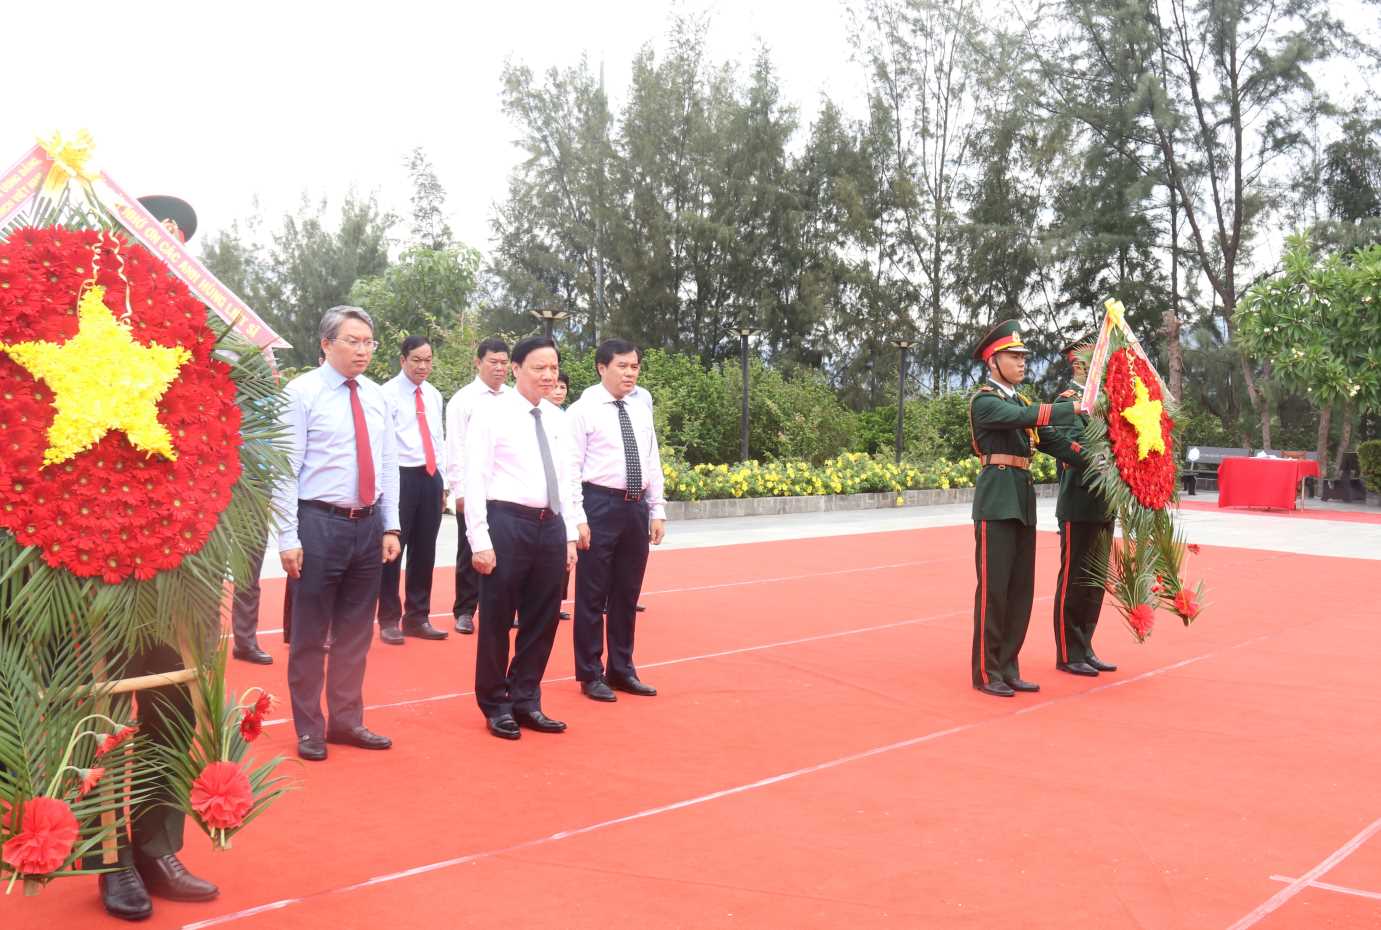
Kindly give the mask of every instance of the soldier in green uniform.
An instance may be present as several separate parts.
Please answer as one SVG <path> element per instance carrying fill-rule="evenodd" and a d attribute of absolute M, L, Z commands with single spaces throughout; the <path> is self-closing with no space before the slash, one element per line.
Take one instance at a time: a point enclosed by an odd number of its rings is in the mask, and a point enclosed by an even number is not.
<path fill-rule="evenodd" d="M 1079 463 L 1079 448 L 1052 427 L 1076 428 L 1078 421 L 1073 402 L 1033 405 L 1015 390 L 1025 378 L 1026 353 L 1016 320 L 1001 323 L 980 340 L 972 354 L 987 367 L 987 379 L 971 400 L 969 408 L 972 444 L 983 466 L 977 480 L 972 514 L 975 525 L 977 585 L 975 600 L 972 675 L 973 687 L 992 696 L 1011 697 L 1016 691 L 1037 692 L 1040 686 L 1019 677 L 1018 656 L 1028 627 L 1034 592 L 1036 529 L 1035 492 L 1029 466 L 1036 446 L 1060 459 Z"/>
<path fill-rule="evenodd" d="M 1093 677 L 1102 672 L 1116 671 L 1116 665 L 1104 662 L 1094 654 L 1091 641 L 1099 616 L 1104 595 L 1102 586 L 1088 584 L 1090 566 L 1106 565 L 1113 529 L 1113 514 L 1106 502 L 1085 484 L 1085 469 L 1061 460 L 1057 513 L 1061 543 L 1060 569 L 1057 579 L 1053 616 L 1057 669 L 1075 675 Z M 1090 339 L 1086 336 L 1067 344 L 1061 352 L 1073 369 L 1072 386 L 1059 394 L 1060 400 L 1075 400 L 1083 395 L 1087 370 L 1085 361 L 1079 353 L 1087 349 Z M 1087 416 L 1079 415 L 1080 425 L 1066 435 L 1076 442 L 1087 423 Z"/>

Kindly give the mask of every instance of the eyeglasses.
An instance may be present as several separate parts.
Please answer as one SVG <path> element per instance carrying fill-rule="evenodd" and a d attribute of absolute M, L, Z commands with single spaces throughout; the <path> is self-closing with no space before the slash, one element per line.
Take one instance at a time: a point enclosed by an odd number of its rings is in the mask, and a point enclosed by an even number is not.
<path fill-rule="evenodd" d="M 359 340 L 352 337 L 341 338 L 337 337 L 334 341 L 341 343 L 345 345 L 352 350 L 357 350 L 364 349 L 370 351 L 376 350 L 379 346 L 379 342 L 375 340 Z"/>

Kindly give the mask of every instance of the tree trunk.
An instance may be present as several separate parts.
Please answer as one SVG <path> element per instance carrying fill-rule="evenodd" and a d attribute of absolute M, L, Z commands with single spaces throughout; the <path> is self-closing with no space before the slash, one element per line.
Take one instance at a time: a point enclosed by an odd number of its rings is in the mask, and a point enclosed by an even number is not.
<path fill-rule="evenodd" d="M 1322 475 L 1326 476 L 1328 472 L 1329 435 L 1331 423 L 1332 402 L 1325 402 L 1320 405 L 1319 425 L 1317 439 L 1317 456 Z"/>
<path fill-rule="evenodd" d="M 1273 396 L 1269 388 L 1271 372 L 1271 365 L 1268 360 L 1263 367 L 1263 384 L 1260 390 L 1260 412 L 1261 420 L 1262 450 L 1269 450 L 1273 449 L 1271 435 L 1271 423 L 1273 408 L 1272 400 Z"/>
<path fill-rule="evenodd" d="M 1342 473 L 1343 458 L 1351 441 L 1352 428 L 1354 416 L 1354 406 L 1351 397 L 1343 400 L 1340 442 L 1333 472 L 1335 476 L 1341 477 Z"/>
<path fill-rule="evenodd" d="M 1179 285 L 1178 266 L 1179 262 L 1177 194 L 1173 184 L 1168 186 L 1169 194 L 1171 281 L 1171 302 L 1164 315 L 1170 392 L 1178 402 L 1183 402 L 1183 352 L 1181 340 L 1181 324 L 1178 316 L 1179 298 Z"/>

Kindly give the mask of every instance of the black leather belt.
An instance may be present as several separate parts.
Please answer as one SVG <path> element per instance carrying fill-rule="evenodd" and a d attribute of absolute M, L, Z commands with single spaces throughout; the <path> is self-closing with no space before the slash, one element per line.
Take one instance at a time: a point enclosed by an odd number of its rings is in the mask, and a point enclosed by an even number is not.
<path fill-rule="evenodd" d="M 299 499 L 299 505 L 328 512 L 352 520 L 357 520 L 373 515 L 378 505 L 372 505 L 361 508 L 345 508 L 322 501 Z"/>
<path fill-rule="evenodd" d="M 491 499 L 487 502 L 490 507 L 540 522 L 559 516 L 556 512 L 548 508 L 535 508 L 511 502 Z"/>
<path fill-rule="evenodd" d="M 644 491 L 628 491 L 582 482 L 582 488 L 585 493 L 595 493 L 618 498 L 631 502 L 638 502 L 642 500 L 644 495 Z"/>

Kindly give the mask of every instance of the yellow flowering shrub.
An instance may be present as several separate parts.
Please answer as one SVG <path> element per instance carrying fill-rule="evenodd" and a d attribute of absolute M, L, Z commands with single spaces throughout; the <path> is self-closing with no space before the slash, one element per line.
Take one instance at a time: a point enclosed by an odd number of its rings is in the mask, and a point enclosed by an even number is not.
<path fill-rule="evenodd" d="M 937 460 L 926 463 L 903 462 L 899 466 L 887 457 L 874 457 L 860 452 L 844 453 L 818 467 L 805 462 L 746 462 L 731 464 L 701 464 L 693 466 L 672 457 L 663 449 L 663 467 L 667 500 L 683 501 L 731 498 L 873 493 L 972 487 L 980 470 L 978 459 L 972 456 L 956 461 Z M 1037 483 L 1056 480 L 1055 461 L 1045 454 L 1037 454 L 1031 470 Z"/>

